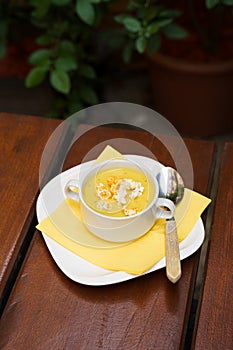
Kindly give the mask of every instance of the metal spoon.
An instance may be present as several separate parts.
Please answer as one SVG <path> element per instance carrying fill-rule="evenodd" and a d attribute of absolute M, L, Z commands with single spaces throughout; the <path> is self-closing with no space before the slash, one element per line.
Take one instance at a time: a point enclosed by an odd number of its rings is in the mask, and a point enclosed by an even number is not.
<path fill-rule="evenodd" d="M 176 228 L 176 223 L 174 217 L 171 219 L 167 219 L 166 222 L 166 273 L 168 278 L 171 282 L 176 283 L 180 279 L 181 275 L 181 268 L 179 248 L 178 239 Z M 163 167 L 156 177 L 159 185 L 159 196 L 161 197 L 170 199 L 176 205 L 182 200 L 184 193 L 184 183 L 181 177 L 178 172 L 174 169 L 170 167 Z"/>

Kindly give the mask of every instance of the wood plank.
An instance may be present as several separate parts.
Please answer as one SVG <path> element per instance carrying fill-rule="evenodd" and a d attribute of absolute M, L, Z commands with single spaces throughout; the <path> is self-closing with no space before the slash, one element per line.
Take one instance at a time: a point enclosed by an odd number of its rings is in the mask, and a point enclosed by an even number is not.
<path fill-rule="evenodd" d="M 0 245 L 1 249 L 0 260 L 0 296 L 1 296 L 7 280 L 16 260 L 21 246 L 33 217 L 35 200 L 38 193 L 39 183 L 39 168 L 41 155 L 45 145 L 51 133 L 61 121 L 28 116 L 0 113 L 0 188 L 1 192 L 0 205 L 1 220 L 0 221 Z"/>
<path fill-rule="evenodd" d="M 184 146 L 180 142 L 178 137 L 169 136 L 163 139 L 170 143 L 170 149 L 157 138 L 154 138 L 152 147 L 152 151 L 156 159 L 165 165 L 173 167 L 180 171 L 184 182 L 185 186 L 189 187 L 189 177 L 187 171 L 189 170 L 186 166 L 187 162 L 185 158 L 187 154 L 186 151 L 188 152 L 190 157 L 191 167 L 193 170 L 193 189 L 201 193 L 206 194 L 210 178 L 211 172 L 211 168 L 213 160 L 212 158 L 214 151 L 214 143 L 209 141 L 203 140 L 196 140 L 188 138 L 183 138 Z M 180 166 L 180 170 L 176 168 L 178 164 Z"/>
<path fill-rule="evenodd" d="M 233 287 L 232 271 L 233 251 L 233 242 L 232 238 L 233 226 L 232 214 L 233 204 L 233 143 L 226 143 L 223 153 L 220 173 L 219 178 L 219 184 L 216 202 L 212 232 L 205 283 L 204 286 L 203 297 L 200 309 L 200 315 L 197 326 L 196 338 L 192 348 L 197 349 L 217 349 L 222 350 L 233 349 L 233 338 L 232 334 L 233 328 L 233 301 L 232 297 Z"/>
<path fill-rule="evenodd" d="M 63 275 L 52 259 L 38 231 L 13 293 L 2 316 L 0 331 L 0 344 L 4 349 L 19 348 L 26 348 L 85 349 L 139 349 L 177 349 L 180 345 L 190 291 L 192 283 L 191 279 L 195 261 L 193 256 L 185 260 L 183 267 L 183 275 L 180 281 L 174 285 L 167 280 L 164 269 L 126 282 L 108 286 L 92 287 L 83 285 L 73 282 Z M 201 188 L 205 193 L 210 171 L 210 166 L 213 153 L 213 143 L 206 143 L 201 158 L 198 154 L 202 148 L 202 142 L 189 140 L 189 147 L 195 167 L 194 171 L 198 173 L 201 166 L 205 167 L 205 175 L 200 176 L 197 188 Z M 100 134 L 106 135 L 106 130 L 93 133 L 90 142 L 92 146 L 100 141 Z M 77 164 L 77 153 L 74 151 L 72 158 L 67 160 L 66 166 Z M 123 131 L 124 136 L 137 139 L 139 135 L 132 131 Z M 160 161 L 167 163 L 169 159 L 164 150 L 164 155 L 160 151 Z M 115 135 L 115 131 L 108 130 L 108 137 Z M 87 139 L 84 140 L 83 148 L 87 147 Z M 154 149 L 152 143 L 149 149 Z M 203 166 L 202 159 L 206 160 Z"/>
<path fill-rule="evenodd" d="M 199 256 L 199 251 L 188 258 L 181 262 L 182 276 L 178 283 L 179 287 L 179 299 L 177 300 L 176 321 L 176 327 L 173 323 L 174 320 L 170 317 L 164 318 L 163 315 L 168 313 L 168 310 L 163 309 L 158 310 L 161 326 L 162 327 L 170 329 L 171 333 L 176 335 L 173 338 L 175 344 L 179 344 L 178 348 L 182 348 L 184 345 L 188 322 L 194 283 Z M 198 192 L 207 195 L 209 182 L 211 178 L 214 149 L 214 143 L 203 140 L 195 140 L 187 138 L 183 140 L 191 158 L 191 162 L 194 175 L 193 189 Z M 184 159 L 186 155 L 185 148 L 180 144 L 178 139 L 174 138 L 171 143 L 170 151 L 172 151 L 174 156 L 179 159 L 179 164 L 181 164 L 181 172 L 184 183 L 188 182 L 189 177 L 185 165 Z M 176 164 L 169 151 L 165 146 L 161 147 L 161 141 L 154 139 L 152 149 L 157 159 L 165 165 L 175 167 L 176 169 Z M 167 287 L 163 288 L 163 283 L 162 283 L 160 292 L 164 299 L 166 299 Z M 160 339 L 162 336 L 159 331 L 155 338 Z M 165 272 L 161 280 L 162 281 L 166 280 Z M 167 299 L 168 305 L 171 303 L 171 299 Z"/>
<path fill-rule="evenodd" d="M 120 152 L 126 154 L 134 154 L 146 156 L 150 156 L 151 154 L 150 149 L 153 142 L 153 136 L 147 132 L 137 131 L 108 127 L 92 127 L 92 126 L 83 124 L 79 126 L 74 137 L 75 141 L 69 151 L 63 169 L 65 170 L 80 163 L 86 162 L 96 158 L 108 144 Z"/>

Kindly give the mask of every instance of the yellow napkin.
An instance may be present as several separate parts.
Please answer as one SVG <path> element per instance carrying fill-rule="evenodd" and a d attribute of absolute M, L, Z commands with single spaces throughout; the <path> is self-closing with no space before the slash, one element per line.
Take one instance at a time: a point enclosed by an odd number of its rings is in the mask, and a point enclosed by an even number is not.
<path fill-rule="evenodd" d="M 162 219 L 158 220 L 149 232 L 142 237 L 128 244 L 113 248 L 107 248 L 103 249 L 90 247 L 79 244 L 64 234 L 64 226 L 61 230 L 57 222 L 64 219 L 64 223 L 69 223 L 69 225 L 66 224 L 66 229 L 73 231 L 77 230 L 78 225 L 82 225 L 79 205 L 78 203 L 71 200 L 66 200 L 50 215 L 37 225 L 37 228 L 55 241 L 82 258 L 102 268 L 115 271 L 124 271 L 133 274 L 139 274 L 143 273 L 149 269 L 161 259 L 165 256 L 165 221 Z M 177 206 L 175 216 L 179 241 L 182 241 L 190 232 L 196 223 L 201 214 L 209 204 L 211 200 L 196 192 L 185 189 L 184 197 L 180 204 Z M 107 155 L 110 160 L 111 149 L 107 148 Z M 64 209 L 68 205 L 69 209 L 64 217 Z M 69 220 L 68 215 L 73 216 L 73 220 Z M 101 160 L 106 158 L 101 156 Z M 75 220 L 73 213 L 75 213 Z"/>

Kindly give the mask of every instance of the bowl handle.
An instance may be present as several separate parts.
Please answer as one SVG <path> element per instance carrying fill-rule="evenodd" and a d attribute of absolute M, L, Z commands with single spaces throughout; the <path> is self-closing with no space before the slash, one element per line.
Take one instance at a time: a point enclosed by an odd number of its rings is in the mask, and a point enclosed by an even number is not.
<path fill-rule="evenodd" d="M 174 215 L 175 210 L 175 206 L 173 202 L 171 200 L 163 198 L 158 198 L 155 204 L 154 210 L 154 214 L 157 219 L 160 218 L 171 219 Z"/>
<path fill-rule="evenodd" d="M 80 201 L 80 197 L 78 191 L 79 193 L 79 182 L 77 180 L 71 179 L 66 185 L 64 191 L 66 196 L 71 199 L 79 202 Z"/>

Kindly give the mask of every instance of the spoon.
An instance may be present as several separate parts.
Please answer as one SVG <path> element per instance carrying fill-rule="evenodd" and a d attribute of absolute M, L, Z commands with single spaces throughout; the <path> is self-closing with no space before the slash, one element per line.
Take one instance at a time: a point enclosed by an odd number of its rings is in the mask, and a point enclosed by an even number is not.
<path fill-rule="evenodd" d="M 176 283 L 180 279 L 181 275 L 181 268 L 179 248 L 177 232 L 176 227 L 176 223 L 174 217 L 170 219 L 166 219 L 166 273 L 168 278 L 171 282 Z M 176 205 L 182 200 L 184 193 L 184 183 L 181 177 L 178 172 L 174 169 L 170 167 L 163 167 L 156 177 L 159 185 L 159 196 L 165 198 L 169 199 Z"/>

